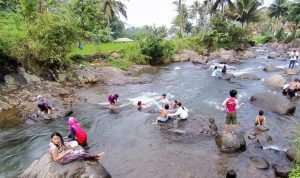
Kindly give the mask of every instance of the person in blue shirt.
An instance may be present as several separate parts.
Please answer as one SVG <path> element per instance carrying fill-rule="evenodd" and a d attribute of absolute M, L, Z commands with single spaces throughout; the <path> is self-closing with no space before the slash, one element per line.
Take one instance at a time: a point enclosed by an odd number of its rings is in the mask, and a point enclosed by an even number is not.
<path fill-rule="evenodd" d="M 216 65 L 212 74 L 213 77 L 216 77 L 220 78 L 222 76 L 221 71 L 218 70 L 218 69 Z"/>

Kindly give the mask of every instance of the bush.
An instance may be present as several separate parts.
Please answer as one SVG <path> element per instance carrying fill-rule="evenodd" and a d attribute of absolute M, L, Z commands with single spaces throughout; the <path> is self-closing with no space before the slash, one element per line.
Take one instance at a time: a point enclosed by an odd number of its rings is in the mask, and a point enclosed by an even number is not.
<path fill-rule="evenodd" d="M 41 74 L 42 71 L 46 70 L 48 71 L 66 67 L 70 62 L 67 57 L 67 55 L 70 51 L 72 46 L 77 39 L 77 33 L 76 29 L 73 24 L 69 19 L 64 19 L 51 14 L 44 13 L 46 14 L 41 14 L 34 24 L 30 25 L 28 31 L 27 36 L 20 40 L 16 51 L 15 49 L 14 54 L 20 61 L 25 68 L 33 70 L 36 74 Z"/>
<path fill-rule="evenodd" d="M 120 52 L 123 53 L 124 57 L 130 61 L 137 64 L 141 64 L 143 65 L 148 64 L 148 62 L 150 59 L 151 58 L 147 56 L 142 54 L 141 50 L 138 44 L 132 44 L 130 45 L 125 49 Z"/>
<path fill-rule="evenodd" d="M 279 31 L 278 30 L 275 36 L 278 41 L 283 41 L 285 36 L 285 33 L 283 28 L 280 28 Z"/>
<path fill-rule="evenodd" d="M 294 40 L 294 39 L 293 35 L 289 35 L 284 39 L 284 43 L 288 43 Z"/>

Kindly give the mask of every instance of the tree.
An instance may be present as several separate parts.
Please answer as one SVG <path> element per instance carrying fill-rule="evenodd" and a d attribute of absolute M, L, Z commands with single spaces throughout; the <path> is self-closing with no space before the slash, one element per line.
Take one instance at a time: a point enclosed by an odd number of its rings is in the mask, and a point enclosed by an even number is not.
<path fill-rule="evenodd" d="M 109 25 L 111 20 L 113 20 L 113 18 L 120 15 L 120 14 L 124 16 L 127 20 L 127 15 L 126 8 L 125 3 L 124 5 L 121 1 L 115 0 L 103 0 L 103 11 L 106 16 L 108 21 L 108 25 Z"/>
<path fill-rule="evenodd" d="M 294 39 L 296 35 L 296 31 L 300 22 L 300 1 L 292 3 L 291 4 L 290 10 L 289 12 L 287 16 L 286 15 L 286 20 L 294 23 L 293 30 L 293 37 Z"/>
<path fill-rule="evenodd" d="M 201 25 L 200 19 L 203 13 L 202 12 L 202 8 L 200 3 L 199 0 L 195 0 L 197 1 L 194 1 L 190 8 L 190 17 L 195 19 L 198 26 L 199 28 Z"/>
<path fill-rule="evenodd" d="M 275 0 L 270 6 L 268 9 L 269 13 L 268 11 L 268 15 L 271 19 L 272 18 L 274 17 L 276 20 L 277 18 L 277 30 L 279 26 L 279 22 L 280 18 L 288 13 L 288 8 L 286 0 Z"/>
<path fill-rule="evenodd" d="M 261 2 L 257 0 L 237 0 L 233 5 L 229 7 L 229 10 L 227 16 L 236 21 L 239 21 L 242 25 L 243 28 L 244 24 L 249 24 L 247 23 L 259 21 L 260 16 L 261 14 L 261 10 L 258 8 L 261 6 Z"/>
<path fill-rule="evenodd" d="M 179 33 L 179 37 L 182 37 L 184 31 L 186 31 L 185 27 L 190 27 L 186 25 L 188 22 L 189 14 L 187 6 L 185 4 L 181 4 L 181 8 L 180 12 L 175 18 L 172 23 L 174 24 L 172 25 L 178 26 L 180 29 Z M 173 2 L 173 3 L 177 4 L 174 2 Z"/>
<path fill-rule="evenodd" d="M 116 39 L 117 38 L 124 37 L 124 33 L 125 27 L 124 23 L 120 20 L 118 19 L 114 19 L 114 20 L 111 24 L 111 31 L 113 32 L 112 37 Z"/>
<path fill-rule="evenodd" d="M 219 6 L 221 9 L 222 19 L 224 16 L 224 14 L 225 10 L 224 12 L 225 7 L 224 7 L 226 3 L 230 6 L 233 6 L 233 4 L 231 0 L 216 0 L 212 6 L 211 9 L 212 12 L 215 12 Z"/>

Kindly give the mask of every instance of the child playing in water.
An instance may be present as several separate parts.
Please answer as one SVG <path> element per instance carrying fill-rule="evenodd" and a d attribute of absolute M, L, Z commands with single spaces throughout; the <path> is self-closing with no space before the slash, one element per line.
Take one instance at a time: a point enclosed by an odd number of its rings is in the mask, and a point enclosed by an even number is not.
<path fill-rule="evenodd" d="M 259 110 L 259 115 L 256 117 L 255 126 L 264 125 L 267 127 L 266 122 L 266 117 L 264 115 L 264 111 L 263 110 Z"/>
<path fill-rule="evenodd" d="M 117 100 L 119 96 L 120 95 L 116 94 L 114 95 L 109 95 L 108 98 L 109 104 L 110 102 L 109 108 L 113 110 L 116 108 Z"/>
<path fill-rule="evenodd" d="M 45 111 L 49 114 L 51 114 L 52 109 L 53 109 L 50 104 L 46 99 L 46 98 L 40 95 L 38 96 L 37 97 L 38 101 L 37 102 L 38 109 L 39 107 L 38 113 L 42 112 L 43 114 Z"/>
<path fill-rule="evenodd" d="M 67 150 L 62 137 L 60 133 L 54 132 L 56 133 L 51 134 L 51 141 L 49 144 L 49 151 L 51 155 L 53 160 L 59 162 L 63 164 L 68 163 L 75 160 L 80 159 L 80 160 L 85 159 L 94 159 L 99 160 L 103 158 L 104 154 L 104 152 L 97 154 L 92 154 L 82 151 L 75 150 L 77 151 L 69 150 Z"/>
<path fill-rule="evenodd" d="M 177 100 L 174 100 L 174 102 L 172 108 L 173 109 L 177 109 Z"/>
<path fill-rule="evenodd" d="M 147 105 L 141 102 L 143 101 L 138 101 L 138 105 L 137 103 L 138 107 L 137 109 L 140 111 L 144 108 L 142 107 Z"/>
<path fill-rule="evenodd" d="M 238 100 L 236 99 L 237 91 L 235 90 L 230 90 L 229 94 L 230 94 L 231 97 L 226 99 L 223 103 L 222 106 L 226 106 L 226 111 L 227 111 L 223 134 L 226 134 L 228 125 L 231 124 L 232 124 L 232 134 L 234 134 L 236 133 L 237 117 L 237 113 L 236 113 L 238 108 L 244 104 L 245 103 L 238 104 Z"/>
<path fill-rule="evenodd" d="M 84 129 L 81 128 L 79 123 L 78 122 L 76 118 L 72 117 L 70 117 L 68 121 L 69 129 L 69 133 L 70 133 L 68 137 L 69 138 L 71 138 L 71 141 L 77 141 L 79 145 L 85 146 L 87 143 L 87 135 Z"/>
<path fill-rule="evenodd" d="M 163 110 L 162 108 L 162 110 L 159 117 L 157 118 L 155 123 L 152 124 L 156 124 L 159 122 L 157 121 L 163 122 L 167 122 L 168 120 L 168 112 L 169 106 L 167 103 L 164 108 Z"/>

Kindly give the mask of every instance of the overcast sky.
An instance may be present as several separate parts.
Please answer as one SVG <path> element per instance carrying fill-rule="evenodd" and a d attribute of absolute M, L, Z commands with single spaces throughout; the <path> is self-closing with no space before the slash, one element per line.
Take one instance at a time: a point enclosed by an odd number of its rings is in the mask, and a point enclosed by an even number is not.
<path fill-rule="evenodd" d="M 129 25 L 126 26 L 134 26 L 139 27 L 145 25 L 154 25 L 159 26 L 164 25 L 170 28 L 172 19 L 176 16 L 176 10 L 175 12 L 176 7 L 171 3 L 175 0 L 129 0 L 127 1 L 125 0 L 123 1 L 127 7 L 127 12 L 128 18 L 126 21 L 123 17 L 122 19 Z M 273 0 L 264 0 L 265 6 L 271 4 Z M 191 3 L 195 0 L 184 0 L 184 2 L 188 5 L 193 4 Z M 200 0 L 201 3 L 204 0 Z"/>

